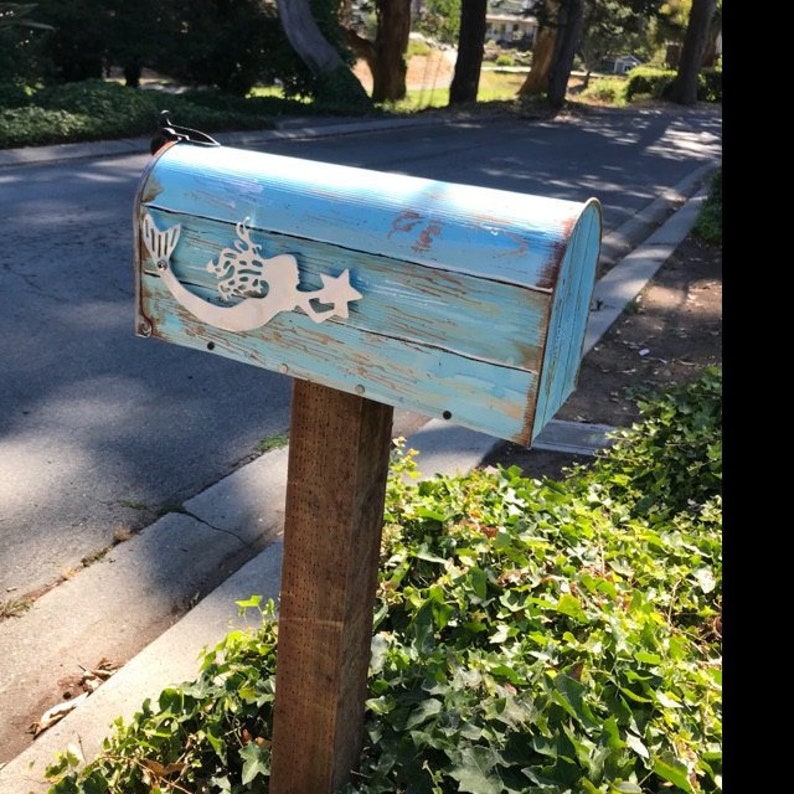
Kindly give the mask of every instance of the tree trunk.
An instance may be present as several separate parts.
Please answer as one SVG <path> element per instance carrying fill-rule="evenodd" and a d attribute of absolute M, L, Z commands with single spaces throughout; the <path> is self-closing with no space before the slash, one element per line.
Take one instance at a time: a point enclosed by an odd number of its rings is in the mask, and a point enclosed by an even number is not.
<path fill-rule="evenodd" d="M 557 34 L 557 25 L 546 24 L 539 29 L 533 49 L 532 65 L 527 77 L 518 92 L 519 97 L 544 94 L 548 88 L 549 74 L 553 59 Z M 556 19 L 558 12 L 557 3 L 552 0 L 547 0 L 546 5 L 550 19 Z"/>
<path fill-rule="evenodd" d="M 331 72 L 344 64 L 339 54 L 325 39 L 313 18 L 308 0 L 278 0 L 278 10 L 280 19 L 286 35 L 291 45 L 301 59 L 313 73 Z"/>
<path fill-rule="evenodd" d="M 375 66 L 375 46 L 370 40 L 361 36 L 353 29 L 347 27 L 342 30 L 345 42 L 357 58 L 364 60 L 369 68 L 371 73 L 374 74 Z"/>
<path fill-rule="evenodd" d="M 376 0 L 377 31 L 375 45 L 374 61 L 371 65 L 373 76 L 373 85 L 372 98 L 375 103 L 403 100 L 406 94 L 406 86 L 407 64 L 404 56 L 407 50 L 411 24 L 411 0 Z"/>
<path fill-rule="evenodd" d="M 309 0 L 278 0 L 277 4 L 279 16 L 286 36 L 294 50 L 317 79 L 317 98 L 360 106 L 370 106 L 369 98 L 360 82 L 335 49 L 327 41 L 319 29 L 310 9 Z"/>
<path fill-rule="evenodd" d="M 483 54 L 483 47 L 487 25 L 486 20 L 487 0 L 461 0 L 461 20 L 458 44 L 458 50 L 453 79 L 450 87 L 449 98 L 449 106 L 471 102 L 476 102 L 477 98 Z"/>
<path fill-rule="evenodd" d="M 710 26 L 716 7 L 716 0 L 693 0 L 689 20 L 680 55 L 678 72 L 670 86 L 666 96 L 672 102 L 683 105 L 691 105 L 696 103 L 698 78 L 703 61 L 704 54 L 710 37 Z"/>
<path fill-rule="evenodd" d="M 564 104 L 575 54 L 580 45 L 583 27 L 584 7 L 584 0 L 561 0 L 558 19 L 558 30 L 555 44 L 553 61 L 549 72 L 548 93 L 548 100 L 552 108 L 559 109 Z"/>
<path fill-rule="evenodd" d="M 132 61 L 124 65 L 123 72 L 125 79 L 125 87 L 139 88 L 142 71 L 142 66 L 140 62 L 136 61 Z"/>

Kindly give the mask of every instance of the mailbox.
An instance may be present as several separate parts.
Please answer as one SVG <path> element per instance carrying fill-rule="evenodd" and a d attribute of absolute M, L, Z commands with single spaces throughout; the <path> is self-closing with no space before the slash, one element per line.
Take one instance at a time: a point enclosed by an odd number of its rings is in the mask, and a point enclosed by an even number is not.
<path fill-rule="evenodd" d="M 601 238 L 601 208 L 596 198 L 580 203 L 185 141 L 171 141 L 156 152 L 141 178 L 134 206 L 136 334 L 199 349 L 464 426 L 528 446 L 574 390 L 581 359 Z"/>

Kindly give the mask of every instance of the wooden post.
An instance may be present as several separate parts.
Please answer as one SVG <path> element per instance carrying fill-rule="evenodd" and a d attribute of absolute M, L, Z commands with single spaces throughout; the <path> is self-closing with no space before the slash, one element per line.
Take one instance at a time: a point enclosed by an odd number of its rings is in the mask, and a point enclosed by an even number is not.
<path fill-rule="evenodd" d="M 271 774 L 269 788 L 270 794 L 329 794 L 346 782 L 358 762 L 363 738 L 363 724 L 375 594 L 394 408 L 358 396 L 297 379 L 293 387 L 279 627 Z"/>

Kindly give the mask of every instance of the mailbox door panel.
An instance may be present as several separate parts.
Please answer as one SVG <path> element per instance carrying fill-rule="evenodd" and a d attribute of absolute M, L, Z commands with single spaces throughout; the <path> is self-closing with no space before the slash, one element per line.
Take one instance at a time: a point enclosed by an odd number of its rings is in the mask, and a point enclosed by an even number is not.
<path fill-rule="evenodd" d="M 551 307 L 543 362 L 540 369 L 543 374 L 539 386 L 532 438 L 538 435 L 576 387 L 586 333 L 601 235 L 601 213 L 586 213 L 572 235 L 561 265 Z"/>

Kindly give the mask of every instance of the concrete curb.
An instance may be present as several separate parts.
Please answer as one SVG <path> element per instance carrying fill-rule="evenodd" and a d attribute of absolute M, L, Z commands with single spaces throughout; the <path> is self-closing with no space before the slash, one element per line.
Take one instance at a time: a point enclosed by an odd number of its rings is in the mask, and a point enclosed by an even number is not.
<path fill-rule="evenodd" d="M 287 448 L 270 451 L 185 503 L 185 512 L 166 515 L 131 540 L 114 548 L 106 558 L 42 597 L 27 614 L 3 633 L 9 659 L 0 663 L 0 681 L 6 667 L 7 697 L 37 683 L 35 670 L 19 671 L 19 658 L 35 659 L 43 668 L 57 664 L 68 669 L 72 656 L 108 625 L 118 632 L 151 637 L 151 642 L 93 694 L 0 770 L 0 791 L 12 794 L 39 794 L 50 787 L 43 779 L 44 768 L 71 744 L 80 748 L 88 760 L 96 755 L 115 718 L 130 719 L 146 698 L 156 699 L 161 689 L 196 677 L 199 652 L 220 642 L 227 632 L 246 623 L 237 614 L 235 601 L 256 594 L 275 600 L 278 596 L 286 480 Z M 613 235 L 608 243 L 616 251 L 626 244 L 631 250 L 596 286 L 597 311 L 592 311 L 584 353 L 588 352 L 689 233 L 706 193 L 704 183 L 713 166 L 704 166 Z M 419 452 L 417 463 L 424 476 L 464 474 L 478 465 L 500 440 L 432 419 L 406 441 Z M 606 443 L 609 427 L 552 421 L 533 446 L 579 453 Z M 218 586 L 173 625 L 168 625 L 169 606 L 184 599 L 204 576 L 214 576 Z M 169 560 L 155 579 L 147 579 L 146 559 Z M 62 627 L 64 611 L 81 616 L 80 625 Z M 211 540 L 214 550 L 223 549 L 209 560 L 202 552 Z M 668 219 L 637 248 L 638 241 L 664 218 Z M 252 550 L 259 553 L 239 568 L 242 553 L 249 557 Z M 130 153 L 132 142 L 114 142 L 128 147 L 124 153 Z M 135 620 L 150 621 L 143 628 Z M 684 201 L 683 209 L 669 215 Z"/>
<path fill-rule="evenodd" d="M 619 266 L 612 267 L 595 285 L 592 299 L 593 309 L 590 314 L 583 352 L 585 356 L 617 319 L 626 307 L 652 278 L 689 232 L 696 220 L 708 192 L 704 189 L 690 199 L 658 229 L 621 259 Z M 710 171 L 701 168 L 698 179 L 689 178 L 685 187 L 699 187 Z M 622 226 L 616 236 L 628 240 Z M 654 212 L 660 214 L 666 210 L 661 203 Z M 633 226 L 638 222 L 636 218 L 628 222 Z M 653 213 L 649 213 L 648 218 L 654 218 Z M 653 222 L 646 222 L 652 227 Z"/>

